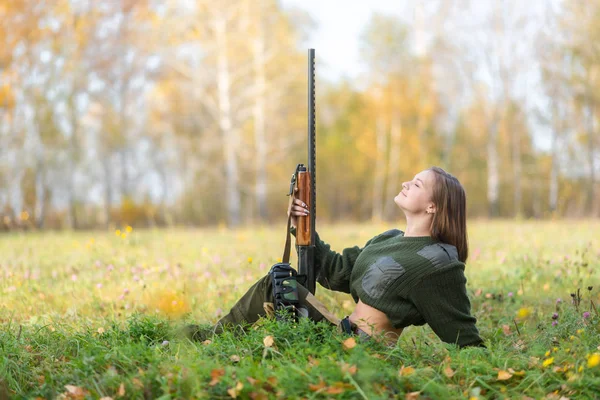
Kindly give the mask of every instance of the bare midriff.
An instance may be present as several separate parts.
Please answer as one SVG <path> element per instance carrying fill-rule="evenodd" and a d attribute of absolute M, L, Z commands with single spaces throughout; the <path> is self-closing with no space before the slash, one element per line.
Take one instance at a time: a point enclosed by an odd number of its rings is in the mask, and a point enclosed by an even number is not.
<path fill-rule="evenodd" d="M 359 300 L 353 312 L 348 318 L 362 330 L 371 336 L 378 336 L 383 334 L 385 342 L 388 344 L 395 344 L 403 330 L 402 328 L 397 329 L 393 327 L 386 314 L 381 311 L 366 304 Z"/>

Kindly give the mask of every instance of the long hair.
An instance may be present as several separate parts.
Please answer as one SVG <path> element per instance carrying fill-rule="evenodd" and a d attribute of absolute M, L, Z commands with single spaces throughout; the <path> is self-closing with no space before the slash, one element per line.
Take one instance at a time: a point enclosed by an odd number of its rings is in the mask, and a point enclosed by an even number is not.
<path fill-rule="evenodd" d="M 457 250 L 459 260 L 465 263 L 468 257 L 468 244 L 466 222 L 466 195 L 464 189 L 456 177 L 448 173 L 441 168 L 435 166 L 428 169 L 435 174 L 435 183 L 433 189 L 433 196 L 432 200 L 436 207 L 436 212 L 433 216 L 431 227 L 431 236 L 437 240 L 455 246 Z"/>

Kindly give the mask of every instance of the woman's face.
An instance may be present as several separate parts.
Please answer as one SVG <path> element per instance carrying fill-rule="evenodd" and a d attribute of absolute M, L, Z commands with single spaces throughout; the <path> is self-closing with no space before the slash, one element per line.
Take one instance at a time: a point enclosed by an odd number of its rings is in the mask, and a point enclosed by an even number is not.
<path fill-rule="evenodd" d="M 429 170 L 424 170 L 415 175 L 415 176 L 411 181 L 403 182 L 401 191 L 394 199 L 395 203 L 404 211 L 414 214 L 422 214 L 428 212 L 435 212 L 435 206 L 432 201 L 433 193 L 433 189 L 435 182 L 435 173 Z"/>

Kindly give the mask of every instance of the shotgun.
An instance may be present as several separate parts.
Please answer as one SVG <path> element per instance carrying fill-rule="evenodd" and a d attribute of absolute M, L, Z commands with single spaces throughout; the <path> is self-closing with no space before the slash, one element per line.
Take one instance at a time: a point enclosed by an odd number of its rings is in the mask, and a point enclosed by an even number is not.
<path fill-rule="evenodd" d="M 309 216 L 302 216 L 298 217 L 298 223 L 296 235 L 296 244 L 298 256 L 298 274 L 306 279 L 304 283 L 305 287 L 314 295 L 316 290 L 315 263 L 314 257 L 315 253 L 315 233 L 316 211 L 316 135 L 315 112 L 315 49 L 308 49 L 308 165 L 298 164 L 293 179 L 298 188 L 297 197 L 309 206 Z"/>
<path fill-rule="evenodd" d="M 296 234 L 296 246 L 298 254 L 298 272 L 289 264 L 291 242 L 290 237 L 290 230 L 291 212 L 288 216 L 286 238 L 282 260 L 271 267 L 269 274 L 272 280 L 272 290 L 274 307 L 278 319 L 285 319 L 290 312 L 295 320 L 302 314 L 308 316 L 306 307 L 299 307 L 298 283 L 304 285 L 314 296 L 316 288 L 315 265 L 315 226 L 316 204 L 316 143 L 314 65 L 315 49 L 309 49 L 308 54 L 308 166 L 298 164 L 292 176 L 289 189 L 290 203 L 295 196 L 307 204 L 310 212 L 308 216 L 299 216 L 297 221 Z M 300 309 L 304 309 L 304 313 L 300 313 Z"/>

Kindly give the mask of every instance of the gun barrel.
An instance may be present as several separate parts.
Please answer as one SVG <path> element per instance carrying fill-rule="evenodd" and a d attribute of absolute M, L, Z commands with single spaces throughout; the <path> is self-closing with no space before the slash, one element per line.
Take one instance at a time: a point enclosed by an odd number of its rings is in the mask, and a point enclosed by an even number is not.
<path fill-rule="evenodd" d="M 310 212 L 308 217 L 310 220 L 310 245 L 315 246 L 316 218 L 316 132 L 315 109 L 315 49 L 309 49 L 308 52 L 308 171 L 310 175 L 310 197 L 309 208 Z"/>

